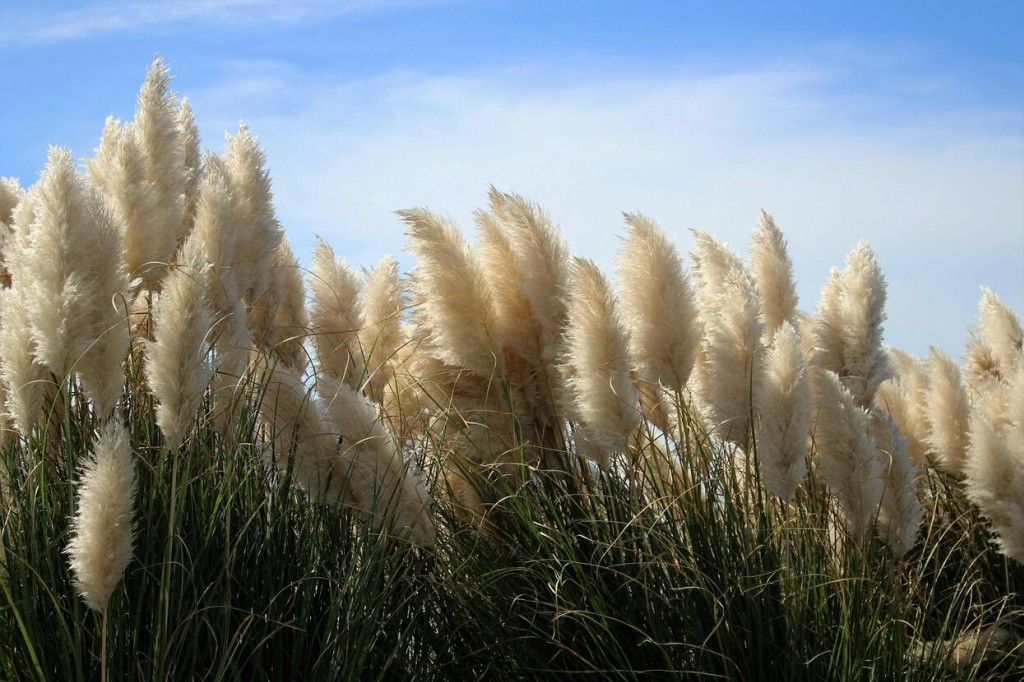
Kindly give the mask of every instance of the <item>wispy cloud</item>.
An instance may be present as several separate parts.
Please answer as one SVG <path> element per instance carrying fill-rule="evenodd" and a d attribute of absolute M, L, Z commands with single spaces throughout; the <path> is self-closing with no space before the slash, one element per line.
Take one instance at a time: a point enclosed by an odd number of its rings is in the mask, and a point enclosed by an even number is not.
<path fill-rule="evenodd" d="M 280 213 L 300 251 L 308 248 L 314 232 L 325 235 L 354 262 L 367 265 L 404 242 L 394 209 L 422 204 L 450 214 L 470 227 L 472 210 L 483 202 L 488 183 L 529 196 L 548 208 L 576 251 L 610 267 L 621 231 L 621 210 L 640 210 L 660 221 L 688 249 L 688 228 L 704 228 L 743 249 L 760 207 L 773 211 L 789 237 L 805 309 L 813 309 L 827 273 L 861 237 L 872 243 L 890 280 L 889 340 L 922 354 L 932 342 L 958 354 L 974 313 L 979 284 L 992 285 L 1017 310 L 1024 306 L 1024 195 L 1024 138 L 1012 113 L 964 110 L 904 117 L 898 122 L 854 125 L 848 115 L 850 106 L 872 107 L 869 94 L 833 96 L 828 70 L 792 65 L 711 76 L 681 74 L 629 79 L 583 79 L 572 85 L 542 86 L 535 71 L 510 70 L 457 78 L 403 74 L 344 84 L 291 80 L 275 92 L 289 107 L 266 107 L 270 91 L 248 93 L 221 86 L 193 94 L 208 130 L 232 126 L 239 109 L 274 112 L 249 121 L 268 149 Z M 264 104 L 248 109 L 245 97 L 260 97 Z"/>
<path fill-rule="evenodd" d="M 62 5 L 55 8 L 45 3 L 33 4 L 7 5 L 0 11 L 0 45 L 20 45 L 53 44 L 106 34 L 144 31 L 201 22 L 206 26 L 246 26 L 276 24 L 294 24 L 356 12 L 432 4 L 438 4 L 438 0 L 150 0 L 143 2 L 135 0 L 115 0 L 88 4 L 71 10 Z"/>

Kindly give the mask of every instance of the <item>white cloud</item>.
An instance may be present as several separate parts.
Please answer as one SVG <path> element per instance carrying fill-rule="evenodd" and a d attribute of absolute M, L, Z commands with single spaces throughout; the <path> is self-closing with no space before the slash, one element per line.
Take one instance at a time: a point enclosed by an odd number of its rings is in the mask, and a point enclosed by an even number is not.
<path fill-rule="evenodd" d="M 225 26 L 298 23 L 356 12 L 384 8 L 428 4 L 436 4 L 437 0 L 145 0 L 109 0 L 54 12 L 27 5 L 17 8 L 3 8 L 4 28 L 0 29 L 0 45 L 52 44 L 104 34 L 133 32 L 200 21 L 206 25 Z"/>
<path fill-rule="evenodd" d="M 533 68 L 454 78 L 401 74 L 348 84 L 306 83 L 300 78 L 250 76 L 244 87 L 222 86 L 191 94 L 206 131 L 230 126 L 252 97 L 280 105 L 251 109 L 274 112 L 248 120 L 268 151 L 279 210 L 297 250 L 308 251 L 314 233 L 323 235 L 355 264 L 370 265 L 385 252 L 400 249 L 404 240 L 393 210 L 422 204 L 471 225 L 471 211 L 484 202 L 488 183 L 536 199 L 563 226 L 573 251 L 611 267 L 624 210 L 640 210 L 659 221 L 685 251 L 692 243 L 687 228 L 704 228 L 742 250 L 761 206 L 773 212 L 788 236 L 805 309 L 813 309 L 830 265 L 841 265 L 845 254 L 862 237 L 875 248 L 890 284 L 888 341 L 922 354 L 933 343 L 960 354 L 981 284 L 990 285 L 1017 311 L 1024 306 L 1024 139 L 1019 132 L 1019 114 L 1002 113 L 961 111 L 886 122 L 851 122 L 848 94 L 833 100 L 827 71 L 793 65 L 717 76 L 680 75 L 638 79 L 553 80 Z"/>

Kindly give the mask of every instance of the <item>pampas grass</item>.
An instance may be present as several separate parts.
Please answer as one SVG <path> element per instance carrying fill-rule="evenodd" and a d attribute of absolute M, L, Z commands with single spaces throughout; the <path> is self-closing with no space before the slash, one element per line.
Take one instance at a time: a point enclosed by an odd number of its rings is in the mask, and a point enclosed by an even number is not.
<path fill-rule="evenodd" d="M 694 296 L 677 251 L 656 223 L 638 214 L 626 214 L 627 234 L 619 254 L 618 269 L 619 287 L 623 322 L 631 332 L 630 347 L 639 378 L 655 386 L 660 385 L 673 392 L 680 392 L 687 383 L 699 350 L 701 331 Z"/>
<path fill-rule="evenodd" d="M 163 292 L 154 309 L 155 339 L 145 344 L 148 357 L 147 382 L 157 401 L 156 420 L 165 438 L 168 449 L 174 452 L 180 446 L 215 371 L 210 361 L 211 334 L 215 319 L 207 301 L 205 279 L 208 267 L 195 241 L 188 241 L 185 246 L 181 264 L 172 269 L 166 278 Z"/>
<path fill-rule="evenodd" d="M 90 609 L 103 613 L 132 556 L 134 507 L 137 479 L 128 434 L 123 425 L 114 419 L 105 423 L 97 432 L 93 458 L 86 461 L 78 485 L 78 510 L 72 526 L 72 537 L 66 549 L 75 576 L 76 588 Z"/>
<path fill-rule="evenodd" d="M 924 407 L 928 430 L 926 438 L 929 459 L 954 475 L 962 475 L 967 451 L 967 434 L 970 418 L 970 403 L 966 388 L 962 381 L 960 368 L 953 358 L 940 349 L 933 347 L 929 358 L 927 391 L 924 396 Z"/>
<path fill-rule="evenodd" d="M 790 500 L 805 477 L 812 404 L 812 396 L 806 363 L 800 348 L 798 334 L 790 322 L 784 322 L 776 331 L 765 359 L 765 375 L 759 400 L 760 414 L 756 431 L 757 452 L 763 485 L 773 494 L 784 500 Z"/>
<path fill-rule="evenodd" d="M 499 373 L 503 358 L 501 341 L 497 336 L 497 314 L 482 266 L 453 224 L 423 209 L 412 209 L 398 212 L 408 229 L 409 249 L 420 259 L 413 282 L 413 293 L 417 322 L 430 337 L 432 350 L 438 359 L 452 366 L 465 368 L 484 378 Z"/>
<path fill-rule="evenodd" d="M 395 533 L 406 536 L 417 546 L 432 547 L 435 541 L 435 530 L 430 514 L 430 497 L 414 464 L 406 462 L 398 443 L 382 424 L 376 409 L 366 398 L 343 383 L 326 378 L 321 380 L 318 390 L 325 400 L 325 416 L 332 433 L 340 434 L 339 449 L 343 464 L 339 464 L 338 473 L 350 482 L 354 505 L 364 513 L 378 519 L 377 524 L 389 528 Z"/>
<path fill-rule="evenodd" d="M 698 387 L 701 408 L 708 423 L 719 436 L 742 447 L 748 447 L 753 427 L 753 410 L 760 392 L 761 367 L 764 351 L 762 342 L 763 326 L 760 320 L 760 307 L 755 283 L 741 260 L 725 245 L 702 232 L 695 232 L 695 247 L 692 253 L 697 282 L 697 297 L 704 333 L 697 371 Z"/>
<path fill-rule="evenodd" d="M 905 679 L 1007 680 L 1019 671 L 1023 595 L 1024 377 L 1018 316 L 986 291 L 965 366 L 935 349 L 927 363 L 880 344 L 885 284 L 871 250 L 860 244 L 826 285 L 816 319 L 798 311 L 784 237 L 767 213 L 754 235 L 749 264 L 707 234 L 695 233 L 693 293 L 670 237 L 650 219 L 630 213 L 618 265 L 620 299 L 592 260 L 573 259 L 552 220 L 534 202 L 491 188 L 473 245 L 450 222 L 422 208 L 403 212 L 414 263 L 407 281 L 392 257 L 359 277 L 324 243 L 314 252 L 314 274 L 307 282 L 274 214 L 265 155 L 244 125 L 222 154 L 202 156 L 193 112 L 168 91 L 169 74 L 158 59 L 149 72 L 133 123 L 110 121 L 84 179 L 66 151 L 55 150 L 35 187 L 0 183 L 3 263 L 10 275 L 0 293 L 0 678 L 67 679 L 508 679 L 664 676 L 737 679 Z M 172 224 L 173 246 L 138 243 L 147 228 Z M 136 316 L 130 350 L 126 308 Z M 304 317 L 308 284 L 314 315 Z"/>
<path fill-rule="evenodd" d="M 566 351 L 567 383 L 572 402 L 568 409 L 571 414 L 577 415 L 591 437 L 602 447 L 611 452 L 625 451 L 627 441 L 640 421 L 639 398 L 630 376 L 628 335 L 619 318 L 616 303 L 608 282 L 593 261 L 576 258 L 571 273 L 568 311 L 569 325 L 566 331 Z"/>
<path fill-rule="evenodd" d="M 795 321 L 796 309 L 798 302 L 792 266 L 783 232 L 776 226 L 773 216 L 762 210 L 759 226 L 752 234 L 750 249 L 751 271 L 759 294 L 761 317 L 767 342 L 784 323 Z"/>
<path fill-rule="evenodd" d="M 861 544 L 867 540 L 882 501 L 885 473 L 876 454 L 876 444 L 869 431 L 870 415 L 856 403 L 853 395 L 835 372 L 821 371 L 818 377 L 817 416 L 814 427 L 814 439 L 818 455 L 816 464 L 821 476 L 839 503 L 851 535 Z"/>
<path fill-rule="evenodd" d="M 343 380 L 352 388 L 359 389 L 366 377 L 363 352 L 359 344 L 359 333 L 364 325 L 358 302 L 360 283 L 358 276 L 343 260 L 336 257 L 332 248 L 323 241 L 319 239 L 314 248 L 309 284 L 312 296 L 312 302 L 309 313 L 313 344 L 316 350 L 317 372 L 330 377 Z"/>
<path fill-rule="evenodd" d="M 882 344 L 886 283 L 872 251 L 863 240 L 849 253 L 843 270 L 833 269 L 823 290 L 818 308 L 818 351 L 814 361 L 818 366 L 837 374 L 851 393 L 857 405 L 866 407 L 870 405 L 879 384 L 890 376 L 891 371 Z"/>

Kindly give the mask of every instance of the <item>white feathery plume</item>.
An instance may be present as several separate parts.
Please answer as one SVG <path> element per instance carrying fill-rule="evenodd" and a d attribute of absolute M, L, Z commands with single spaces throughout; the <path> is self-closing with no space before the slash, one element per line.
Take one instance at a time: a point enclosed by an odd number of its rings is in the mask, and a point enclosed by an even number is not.
<path fill-rule="evenodd" d="M 153 310 L 154 340 L 146 342 L 148 361 L 146 368 L 149 387 L 157 401 L 156 418 L 170 451 L 180 446 L 215 371 L 209 357 L 215 319 L 207 301 L 206 290 L 207 265 L 197 241 L 189 238 L 182 251 L 180 264 L 172 268 L 165 279 L 163 291 Z"/>
<path fill-rule="evenodd" d="M 15 208 L 21 200 L 24 194 L 17 179 L 8 177 L 0 177 L 0 222 L 9 227 L 14 224 L 14 216 Z"/>
<path fill-rule="evenodd" d="M 552 378 L 555 360 L 561 351 L 561 338 L 566 319 L 565 293 L 569 277 L 570 260 L 568 247 L 558 230 L 553 226 L 549 217 L 539 206 L 516 194 L 505 194 L 492 187 L 489 194 L 491 210 L 507 227 L 510 240 L 516 256 L 517 269 L 521 275 L 517 284 L 530 304 L 532 313 L 539 327 L 542 365 Z"/>
<path fill-rule="evenodd" d="M 37 423 L 41 417 L 47 390 L 52 384 L 49 371 L 36 358 L 28 324 L 28 317 L 24 287 L 16 282 L 11 288 L 0 290 L 0 376 L 6 388 L 5 410 L 15 427 L 23 436 L 27 436 L 31 427 Z"/>
<path fill-rule="evenodd" d="M 889 347 L 886 351 L 893 374 L 890 378 L 880 383 L 873 399 L 873 404 L 883 410 L 893 419 L 903 435 L 908 439 L 908 453 L 918 466 L 923 466 L 926 460 L 927 444 L 929 427 L 925 401 L 927 397 L 928 380 L 926 367 L 921 360 L 901 350 Z"/>
<path fill-rule="evenodd" d="M 360 347 L 358 333 L 365 326 L 358 303 L 360 285 L 359 276 L 340 258 L 336 257 L 332 248 L 323 239 L 318 239 L 313 252 L 309 284 L 312 300 L 309 315 L 311 334 L 316 352 L 317 372 L 333 378 L 342 379 L 350 386 L 358 390 L 365 379 L 364 353 Z"/>
<path fill-rule="evenodd" d="M 747 446 L 752 430 L 752 411 L 757 402 L 763 373 L 760 369 L 764 351 L 757 293 L 752 277 L 740 259 L 724 245 L 702 232 L 695 232 L 696 245 L 693 254 L 699 312 L 705 329 L 696 373 L 702 413 L 719 436 L 743 447 Z"/>
<path fill-rule="evenodd" d="M 70 369 L 82 360 L 83 353 L 105 334 L 115 315 L 105 306 L 122 304 L 126 288 L 120 257 L 121 251 L 117 223 L 98 196 L 85 184 L 75 168 L 68 150 L 53 148 L 50 153 L 47 165 L 40 179 L 34 201 L 34 221 L 28 231 L 16 266 L 25 292 L 26 313 L 37 356 L 57 377 L 65 377 Z M 120 348 L 115 344 L 112 350 L 116 356 Z M 91 388 L 98 389 L 99 385 L 94 379 Z M 94 355 L 87 361 L 94 362 L 99 356 Z"/>
<path fill-rule="evenodd" d="M 761 318 L 767 343 L 778 328 L 785 322 L 795 320 L 796 308 L 798 301 L 793 273 L 793 268 L 783 233 L 776 225 L 772 216 L 762 209 L 759 226 L 753 233 L 750 248 L 751 271 L 759 294 L 761 306 Z"/>
<path fill-rule="evenodd" d="M 588 434 L 599 446 L 612 452 L 624 451 L 629 438 L 640 421 L 639 398 L 630 375 L 628 337 L 618 315 L 613 294 L 607 281 L 597 266 L 589 259 L 575 258 L 571 272 L 568 305 L 568 325 L 565 333 L 567 382 L 572 401 L 568 411 L 582 422 Z"/>
<path fill-rule="evenodd" d="M 136 486 L 136 475 L 128 432 L 118 420 L 111 420 L 102 425 L 97 434 L 92 458 L 87 459 L 80 479 L 77 484 L 78 498 L 77 512 L 72 525 L 72 536 L 66 549 L 75 578 L 75 587 L 90 609 L 103 613 L 132 556 L 134 510 Z"/>
<path fill-rule="evenodd" d="M 929 371 L 927 391 L 923 402 L 927 417 L 928 431 L 925 441 L 928 447 L 929 458 L 951 473 L 961 476 L 965 464 L 967 447 L 967 434 L 970 418 L 970 404 L 967 392 L 962 380 L 959 366 L 949 355 L 936 347 L 932 347 L 929 362 Z"/>
<path fill-rule="evenodd" d="M 861 542 L 865 541 L 881 504 L 883 489 L 883 473 L 876 452 L 877 445 L 869 432 L 869 414 L 856 404 L 850 391 L 833 371 L 820 370 L 817 379 L 817 416 L 814 429 L 814 440 L 818 456 L 816 462 L 823 479 L 838 501 L 852 536 Z"/>
<path fill-rule="evenodd" d="M 301 267 L 287 240 L 282 238 L 274 255 L 272 287 L 275 291 L 276 308 L 268 340 L 272 351 L 282 363 L 299 371 L 304 371 L 307 361 L 307 355 L 304 344 L 309 323 L 305 305 L 305 285 Z"/>
<path fill-rule="evenodd" d="M 923 521 L 923 510 L 917 495 L 917 467 L 907 451 L 907 441 L 893 420 L 876 407 L 870 411 L 869 430 L 877 445 L 876 455 L 879 459 L 884 486 L 878 513 L 878 530 L 881 537 L 897 557 L 903 557 L 913 546 Z"/>
<path fill-rule="evenodd" d="M 765 374 L 759 401 L 760 416 L 756 429 L 756 445 L 761 477 L 768 491 L 784 500 L 790 500 L 807 474 L 806 462 L 812 403 L 813 402 L 805 359 L 801 351 L 799 334 L 789 321 L 784 321 L 775 333 L 765 359 Z"/>
<path fill-rule="evenodd" d="M 34 221 L 27 231 L 27 246 L 19 256 L 19 274 L 23 276 L 26 313 L 37 356 L 58 378 L 64 377 L 89 343 L 80 335 L 89 325 L 92 312 L 92 302 L 87 300 L 91 235 L 96 226 L 88 209 L 83 184 L 67 148 L 51 148 L 37 187 L 34 203 Z"/>
<path fill-rule="evenodd" d="M 37 358 L 30 330 L 26 296 L 33 285 L 31 274 L 24 269 L 28 260 L 25 255 L 31 247 L 30 237 L 35 219 L 35 204 L 38 186 L 26 193 L 14 212 L 15 227 L 5 248 L 4 261 L 12 279 L 10 288 L 0 290 L 0 376 L 7 389 L 4 408 L 15 427 L 23 435 L 27 435 L 31 427 L 40 419 L 47 390 L 52 384 L 50 372 Z"/>
<path fill-rule="evenodd" d="M 90 285 L 93 310 L 90 328 L 82 332 L 90 342 L 76 368 L 86 392 L 93 402 L 96 413 L 105 418 L 112 412 L 123 391 L 124 385 L 124 364 L 130 343 L 127 302 L 129 297 L 129 285 L 124 266 L 120 226 L 114 215 L 104 204 L 99 194 L 91 188 L 88 199 L 91 211 L 96 223 L 95 240 L 89 247 L 98 257 Z"/>
<path fill-rule="evenodd" d="M 0 177 L 0 285 L 8 288 L 11 284 L 10 273 L 6 265 L 6 257 L 7 243 L 11 236 L 15 220 L 16 209 L 25 194 L 16 178 Z"/>
<path fill-rule="evenodd" d="M 677 250 L 654 221 L 638 214 L 624 214 L 629 231 L 620 251 L 618 262 L 619 288 L 623 322 L 630 331 L 630 349 L 640 379 L 655 386 L 661 385 L 673 392 L 681 391 L 689 379 L 699 348 L 702 328 L 698 318 L 694 297 Z"/>
<path fill-rule="evenodd" d="M 357 334 L 360 348 L 364 354 L 368 377 L 367 388 L 372 399 L 383 405 L 387 388 L 396 380 L 396 367 L 401 349 L 407 342 L 402 324 L 402 317 L 406 306 L 405 293 L 400 279 L 398 262 L 390 255 L 386 255 L 375 268 L 367 272 L 363 280 L 359 298 L 360 317 L 363 323 Z"/>
<path fill-rule="evenodd" d="M 160 57 L 156 57 L 151 64 L 138 96 L 133 129 L 139 141 L 145 162 L 146 178 L 154 187 L 161 210 L 159 216 L 150 218 L 151 223 L 146 230 L 151 238 L 160 242 L 160 257 L 153 262 L 169 263 L 184 235 L 185 223 L 185 200 L 188 177 L 186 165 L 186 149 L 179 124 L 179 109 L 176 96 L 169 90 L 171 76 L 168 68 Z"/>
<path fill-rule="evenodd" d="M 270 284 L 272 259 L 266 256 L 275 252 L 284 234 L 274 212 L 269 172 L 265 170 L 266 156 L 246 125 L 241 125 L 237 134 L 228 137 L 222 158 L 230 196 L 233 200 L 234 272 L 239 289 L 247 308 L 251 308 L 267 291 Z"/>
<path fill-rule="evenodd" d="M 200 181 L 202 174 L 202 159 L 199 133 L 191 104 L 187 98 L 182 98 L 177 111 L 178 134 L 182 145 L 185 180 L 183 192 L 183 215 L 184 225 L 179 237 L 179 242 L 183 242 L 192 229 L 194 221 Z"/>
<path fill-rule="evenodd" d="M 514 246 L 512 229 L 507 222 L 491 212 L 477 211 L 474 218 L 478 229 L 478 250 L 481 267 L 486 275 L 496 314 L 496 333 L 503 341 L 505 353 L 510 352 L 522 358 L 534 370 L 543 366 L 545 361 L 542 349 L 542 329 L 533 311 L 533 307 L 525 292 L 525 275 L 520 268 L 520 261 Z"/>
<path fill-rule="evenodd" d="M 396 440 L 382 425 L 375 407 L 362 395 L 342 382 L 325 377 L 318 382 L 318 390 L 326 402 L 325 417 L 333 432 L 341 435 L 339 448 L 342 461 L 336 471 L 346 479 L 357 508 L 400 534 L 406 534 L 415 545 L 429 547 L 434 545 L 435 535 L 430 513 L 430 501 L 419 472 L 412 463 L 406 461 Z"/>
<path fill-rule="evenodd" d="M 331 434 L 311 391 L 307 389 L 299 375 L 291 369 L 271 364 L 273 360 L 260 356 L 255 365 L 259 385 L 266 388 L 258 409 L 263 422 L 268 425 L 274 441 L 276 466 L 283 471 L 290 470 L 294 480 L 317 502 L 352 503 L 354 499 L 344 468 L 344 463 L 337 451 L 337 436 Z"/>
<path fill-rule="evenodd" d="M 116 119 L 108 116 L 95 158 L 86 162 L 88 179 L 101 193 L 122 224 L 125 267 L 130 277 L 140 279 L 148 288 L 156 288 L 163 275 L 162 264 L 168 261 L 175 245 L 176 235 L 156 231 L 169 223 L 165 213 L 170 209 L 162 202 L 158 189 L 147 173 L 147 165 L 141 143 L 131 126 L 124 126 Z"/>
<path fill-rule="evenodd" d="M 454 224 L 424 209 L 411 209 L 398 212 L 408 229 L 409 249 L 418 259 L 413 286 L 413 292 L 416 305 L 415 314 L 421 328 L 430 335 L 432 351 L 438 359 L 452 366 L 466 369 L 482 377 L 500 375 L 503 361 L 502 342 L 497 336 L 497 314 L 483 268 Z"/>
<path fill-rule="evenodd" d="M 890 368 L 882 344 L 886 284 L 873 253 L 865 241 L 861 241 L 847 256 L 845 270 L 833 269 L 829 280 L 824 287 L 818 309 L 818 350 L 815 360 L 817 366 L 837 374 L 850 391 L 856 403 L 862 407 L 870 406 L 878 385 L 890 376 Z"/>
<path fill-rule="evenodd" d="M 1024 336 L 1019 318 L 989 288 L 983 288 L 978 320 L 971 330 L 971 339 L 968 345 L 964 373 L 967 383 L 976 393 L 985 393 L 989 388 L 991 382 L 1005 382 L 1019 365 L 1024 364 L 1024 352 L 1022 348 Z"/>
<path fill-rule="evenodd" d="M 965 466 L 967 496 L 992 523 L 998 544 L 1002 552 L 1019 563 L 1024 563 L 1024 367 L 1016 373 L 1008 394 L 1012 396 L 1008 402 L 1010 415 L 1001 426 L 995 426 L 978 408 L 972 411 L 969 428 L 967 458 Z"/>

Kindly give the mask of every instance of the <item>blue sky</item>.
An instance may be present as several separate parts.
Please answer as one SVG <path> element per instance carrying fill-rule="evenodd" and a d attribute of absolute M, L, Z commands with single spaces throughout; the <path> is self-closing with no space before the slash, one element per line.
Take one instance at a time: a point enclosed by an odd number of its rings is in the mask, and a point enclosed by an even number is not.
<path fill-rule="evenodd" d="M 138 88 L 153 54 L 163 55 L 175 75 L 174 88 L 192 100 L 206 146 L 219 150 L 225 133 L 246 120 L 268 152 L 278 211 L 296 251 L 307 258 L 315 235 L 322 235 L 353 264 L 371 266 L 386 252 L 401 254 L 404 238 L 393 210 L 422 204 L 456 219 L 468 229 L 490 183 L 541 202 L 565 231 L 572 250 L 612 268 L 623 211 L 641 211 L 658 221 L 685 252 L 697 227 L 743 250 L 761 207 L 771 211 L 789 238 L 803 308 L 813 310 L 828 273 L 862 237 L 874 247 L 890 286 L 886 342 L 923 355 L 932 343 L 961 356 L 983 284 L 1019 313 L 1024 312 L 1024 2 L 651 2 L 354 0 L 340 2 L 252 0 L 0 3 L 0 68 L 5 96 L 0 111 L 0 173 L 32 183 L 51 144 L 70 146 L 78 158 L 93 154 L 106 115 L 131 118 Z"/>

